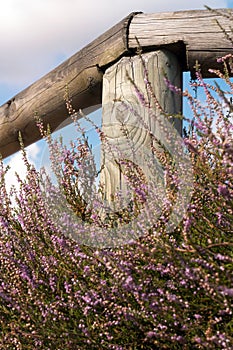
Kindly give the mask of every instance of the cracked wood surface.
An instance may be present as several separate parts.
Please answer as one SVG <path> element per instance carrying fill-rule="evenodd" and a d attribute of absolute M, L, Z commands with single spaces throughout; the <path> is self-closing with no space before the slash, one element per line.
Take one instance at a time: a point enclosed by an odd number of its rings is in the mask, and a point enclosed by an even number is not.
<path fill-rule="evenodd" d="M 202 73 L 205 78 L 214 77 L 214 75 L 208 72 L 209 68 L 218 69 L 221 67 L 217 63 L 217 58 L 221 57 L 233 52 L 233 37 L 232 29 L 233 9 L 221 9 L 213 11 L 203 10 L 184 11 L 149 14 L 137 14 L 133 19 L 130 25 L 129 29 L 128 46 L 132 49 L 138 46 L 135 36 L 143 48 L 152 47 L 161 47 L 181 42 L 185 45 L 186 62 L 184 62 L 185 57 L 180 57 L 183 65 L 183 70 L 188 70 L 193 71 L 197 60 L 200 65 Z M 174 53 L 176 49 L 176 45 L 174 45 Z"/>
<path fill-rule="evenodd" d="M 153 145 L 156 149 L 159 145 L 155 143 L 155 139 L 161 141 L 163 145 L 164 138 L 168 139 L 170 135 L 166 132 L 165 121 L 166 117 L 163 116 L 161 110 L 170 115 L 180 115 L 182 107 L 182 97 L 169 89 L 164 80 L 164 73 L 170 82 L 176 86 L 181 88 L 182 84 L 182 73 L 180 65 L 175 54 L 167 50 L 164 49 L 142 54 L 142 58 L 144 62 L 153 91 L 156 97 L 157 103 L 149 91 L 145 86 L 145 73 L 141 58 L 138 55 L 133 57 L 124 57 L 119 61 L 107 69 L 103 78 L 103 97 L 102 120 L 102 129 L 108 141 L 102 144 L 101 157 L 101 164 L 103 167 L 101 174 L 101 182 L 104 187 L 105 194 L 105 198 L 110 204 L 117 192 L 121 191 L 126 195 L 128 188 L 127 183 L 122 172 L 124 162 L 133 164 L 132 169 L 136 166 L 147 180 L 155 179 L 159 180 L 159 169 L 154 162 L 156 157 L 152 156 L 151 145 L 151 134 L 154 138 Z M 171 128 L 174 135 L 181 135 L 182 131 L 182 123 L 181 119 L 175 118 L 170 121 L 175 126 Z M 134 85 L 130 82 L 129 77 L 132 79 L 143 95 L 145 99 L 144 104 L 153 107 L 152 109 L 146 108 L 135 91 Z M 152 165 L 151 160 L 153 159 L 153 165 L 151 169 L 148 167 Z"/>

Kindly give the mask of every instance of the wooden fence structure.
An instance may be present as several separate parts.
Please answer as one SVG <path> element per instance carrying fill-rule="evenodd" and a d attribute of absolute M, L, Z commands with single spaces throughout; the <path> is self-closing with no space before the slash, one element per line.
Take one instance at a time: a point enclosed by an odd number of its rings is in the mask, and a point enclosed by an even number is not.
<path fill-rule="evenodd" d="M 220 9 L 218 10 L 197 10 L 147 14 L 141 13 L 132 13 L 99 37 L 49 73 L 21 92 L 0 107 L 0 152 L 4 158 L 19 150 L 18 134 L 20 130 L 26 147 L 41 138 L 34 118 L 36 112 L 43 119 L 45 123 L 49 123 L 53 132 L 67 117 L 67 112 L 64 100 L 65 88 L 68 85 L 73 105 L 76 110 L 88 108 L 93 108 L 104 101 L 105 105 L 116 97 L 116 92 L 118 88 L 113 81 L 125 79 L 125 73 L 121 73 L 121 62 L 131 68 L 137 58 L 138 41 L 152 72 L 155 65 L 166 72 L 180 87 L 182 83 L 181 72 L 186 71 L 194 72 L 194 67 L 197 61 L 200 65 L 203 77 L 211 77 L 208 68 L 220 68 L 215 60 L 219 57 L 232 53 L 232 41 L 228 40 L 232 33 L 232 27 L 233 9 Z M 152 75 L 153 85 L 160 98 L 161 103 L 168 100 L 164 86 L 159 85 L 160 74 Z M 170 113 L 177 113 L 181 108 L 181 102 L 172 100 L 166 110 Z M 131 90 L 125 86 L 126 90 L 122 95 L 127 97 Z M 138 77 L 138 82 L 143 81 L 142 77 Z M 175 97 L 170 95 L 169 99 Z M 178 130 L 181 125 L 177 125 Z"/>

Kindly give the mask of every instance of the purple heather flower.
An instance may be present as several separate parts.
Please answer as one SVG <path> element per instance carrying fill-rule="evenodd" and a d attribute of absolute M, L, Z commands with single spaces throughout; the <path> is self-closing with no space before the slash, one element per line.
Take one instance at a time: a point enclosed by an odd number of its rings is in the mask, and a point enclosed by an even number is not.
<path fill-rule="evenodd" d="M 148 339 L 149 338 L 152 338 L 156 336 L 156 332 L 152 331 L 149 331 L 147 334 Z"/>
<path fill-rule="evenodd" d="M 219 286 L 218 288 L 221 292 L 223 294 L 230 297 L 233 297 L 233 288 L 229 288 L 224 286 Z"/>
<path fill-rule="evenodd" d="M 218 193 L 223 196 L 226 197 L 230 196 L 229 195 L 229 191 L 226 185 L 219 185 L 217 191 L 218 189 Z"/>
<path fill-rule="evenodd" d="M 202 318 L 202 316 L 198 314 L 194 314 L 194 317 L 198 320 Z"/>

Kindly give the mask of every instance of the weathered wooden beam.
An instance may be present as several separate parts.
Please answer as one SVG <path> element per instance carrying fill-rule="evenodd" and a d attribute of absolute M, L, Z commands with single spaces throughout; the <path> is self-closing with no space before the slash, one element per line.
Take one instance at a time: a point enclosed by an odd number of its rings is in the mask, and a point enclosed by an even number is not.
<path fill-rule="evenodd" d="M 127 191 L 127 185 L 119 165 L 123 161 L 129 161 L 137 166 L 144 175 L 147 180 L 150 176 L 150 169 L 148 167 L 149 162 L 146 157 L 151 157 L 151 134 L 156 139 L 163 142 L 163 136 L 161 123 L 164 119 L 163 112 L 169 115 L 176 115 L 181 113 L 182 107 L 182 97 L 172 92 L 166 84 L 163 76 L 166 75 L 170 82 L 178 87 L 182 87 L 182 71 L 178 60 L 174 53 L 164 49 L 142 54 L 142 58 L 138 56 L 130 57 L 124 57 L 118 62 L 106 70 L 103 79 L 102 128 L 106 136 L 108 141 L 103 143 L 101 157 L 101 164 L 103 168 L 101 175 L 101 182 L 104 188 L 105 198 L 109 203 L 114 198 L 118 191 L 122 191 L 125 195 Z M 170 120 L 180 135 L 182 132 L 182 120 L 177 118 Z M 149 78 L 155 97 L 145 85 L 145 67 Z M 142 103 L 130 78 L 133 80 L 145 100 L 145 107 Z"/>
<path fill-rule="evenodd" d="M 170 46 L 172 51 L 177 51 L 178 46 L 174 45 L 181 41 L 185 44 L 186 50 L 186 67 L 184 64 L 184 56 L 181 62 L 183 65 L 183 70 L 189 70 L 193 73 L 197 60 L 200 65 L 202 73 L 204 78 L 213 77 L 209 72 L 209 68 L 219 68 L 217 62 L 217 58 L 221 57 L 233 52 L 233 34 L 232 29 L 233 13 L 233 9 L 220 9 L 218 10 L 197 10 L 161 13 L 147 14 L 139 14 L 134 17 L 130 25 L 129 30 L 128 44 L 130 49 L 136 49 L 138 45 L 136 38 L 137 38 L 141 46 L 147 50 L 148 48 L 152 49 L 157 47 Z M 229 41 L 228 35 L 231 39 Z"/>
<path fill-rule="evenodd" d="M 90 107 L 100 106 L 102 95 L 102 80 L 103 72 L 101 67 L 106 67 L 128 52 L 127 41 L 128 28 L 134 12 L 120 22 L 84 48 L 46 75 L 0 107 L 0 152 L 3 158 L 8 156 L 19 150 L 18 132 L 21 131 L 25 146 L 29 145 L 34 142 L 40 139 L 40 135 L 38 129 L 35 124 L 35 112 L 39 112 L 38 113 L 45 123 L 49 123 L 53 132 L 68 116 L 64 99 L 66 84 L 69 88 L 69 93 L 72 98 L 73 107 L 80 109 L 84 109 Z"/>

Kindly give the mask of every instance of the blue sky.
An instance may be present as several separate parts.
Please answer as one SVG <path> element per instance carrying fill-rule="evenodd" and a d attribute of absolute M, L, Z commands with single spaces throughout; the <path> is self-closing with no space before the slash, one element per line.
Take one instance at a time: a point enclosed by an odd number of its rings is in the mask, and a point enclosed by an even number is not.
<path fill-rule="evenodd" d="M 0 3 L 0 45 L 1 49 L 0 62 L 0 104 L 2 104 L 55 67 L 123 18 L 131 12 L 136 11 L 142 11 L 146 13 L 180 10 L 197 9 L 203 8 L 205 4 L 213 8 L 222 8 L 233 7 L 233 0 L 210 0 L 205 2 L 197 0 L 190 2 L 186 0 L 143 0 L 118 0 L 117 6 L 113 6 L 109 0 L 87 0 L 83 2 L 79 0 L 8 0 Z M 30 161 L 37 165 L 43 162 L 44 145 L 40 142 L 29 147 L 28 152 Z M 20 155 L 17 153 L 5 161 L 10 164 L 12 169 L 8 179 L 9 183 L 14 182 L 13 172 L 17 171 L 23 177 L 25 173 L 22 164 Z M 100 111 L 96 114 L 100 117 Z"/>

